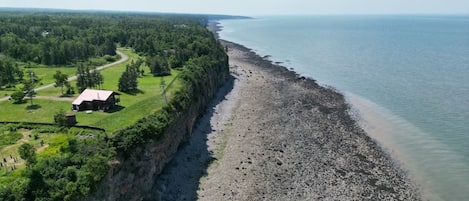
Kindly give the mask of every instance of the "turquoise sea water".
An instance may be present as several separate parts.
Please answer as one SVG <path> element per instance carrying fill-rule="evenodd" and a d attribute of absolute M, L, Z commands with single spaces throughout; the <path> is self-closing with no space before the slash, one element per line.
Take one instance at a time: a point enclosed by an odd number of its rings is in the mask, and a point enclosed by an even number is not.
<path fill-rule="evenodd" d="M 252 49 L 262 56 L 271 54 L 271 60 L 279 62 L 301 74 L 312 77 L 322 84 L 332 86 L 344 93 L 360 117 L 362 126 L 409 171 L 410 175 L 419 185 L 429 200 L 469 200 L 469 16 L 296 16 L 294 17 L 261 17 L 245 20 L 224 20 L 220 22 L 224 28 L 220 34 L 221 38 L 242 44 Z"/>

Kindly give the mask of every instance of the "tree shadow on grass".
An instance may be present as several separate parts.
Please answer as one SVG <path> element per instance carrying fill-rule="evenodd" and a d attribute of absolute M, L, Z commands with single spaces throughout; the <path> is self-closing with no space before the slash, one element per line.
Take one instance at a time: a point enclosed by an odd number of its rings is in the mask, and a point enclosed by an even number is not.
<path fill-rule="evenodd" d="M 121 110 L 125 109 L 125 107 L 120 105 L 116 105 L 111 109 L 106 112 L 109 113 L 113 113 L 121 111 Z"/>
<path fill-rule="evenodd" d="M 138 94 L 144 94 L 145 92 L 139 89 L 135 89 L 137 90 L 133 90 L 125 92 L 123 93 L 127 94 L 132 95 L 134 96 Z"/>
<path fill-rule="evenodd" d="M 19 105 L 27 103 L 27 101 L 15 101 L 13 100 L 12 104 Z"/>
<path fill-rule="evenodd" d="M 37 104 L 32 104 L 34 105 L 29 105 L 25 108 L 28 110 L 36 110 L 41 108 L 43 107 Z"/>
<path fill-rule="evenodd" d="M 64 98 L 71 97 L 75 96 L 72 94 L 63 94 L 58 97 Z"/>

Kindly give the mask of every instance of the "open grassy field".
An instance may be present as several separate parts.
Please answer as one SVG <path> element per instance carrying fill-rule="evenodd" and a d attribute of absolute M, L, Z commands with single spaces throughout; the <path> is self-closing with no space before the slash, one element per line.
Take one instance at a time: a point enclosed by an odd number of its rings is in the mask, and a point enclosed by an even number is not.
<path fill-rule="evenodd" d="M 139 119 L 144 117 L 158 110 L 165 104 L 165 100 L 162 94 L 161 79 L 164 79 L 166 84 L 172 83 L 167 90 L 167 95 L 169 99 L 173 91 L 181 86 L 180 80 L 176 79 L 179 71 L 173 69 L 172 75 L 163 77 L 155 77 L 149 73 L 148 67 L 143 67 L 147 73 L 138 79 L 138 86 L 139 92 L 134 94 L 129 94 L 120 92 L 120 102 L 117 108 L 109 112 L 101 112 L 95 111 L 90 114 L 83 112 L 71 112 L 71 103 L 73 98 L 78 96 L 78 93 L 71 98 L 60 98 L 61 94 L 60 88 L 51 88 L 37 92 L 38 98 L 33 99 L 34 106 L 30 106 L 30 101 L 20 104 L 14 104 L 9 101 L 0 102 L 0 121 L 31 122 L 53 123 L 53 115 L 62 110 L 67 112 L 76 114 L 78 125 L 85 125 L 94 126 L 106 129 L 109 134 L 121 128 L 131 125 Z M 139 59 L 139 56 L 129 49 L 118 49 L 131 58 L 126 62 L 100 71 L 104 78 L 104 83 L 102 89 L 108 90 L 117 91 L 118 87 L 118 81 L 121 75 L 125 70 L 125 66 L 133 60 Z M 57 69 L 51 69 L 50 73 L 54 74 Z M 75 86 L 75 80 L 70 85 Z"/>
<path fill-rule="evenodd" d="M 49 123 L 53 123 L 53 115 L 62 109 L 66 111 L 71 107 L 71 102 L 65 101 L 57 101 L 45 100 L 33 99 L 34 106 L 31 106 L 29 100 L 27 102 L 20 104 L 14 104 L 10 101 L 0 102 L 0 106 L 1 110 L 0 119 L 1 122 L 7 122 L 11 121 L 18 122 L 32 122 Z"/>
<path fill-rule="evenodd" d="M 55 82 L 53 75 L 57 72 L 55 71 L 60 71 L 64 74 L 68 75 L 70 77 L 76 74 L 77 70 L 76 65 L 60 66 L 47 66 L 40 64 L 36 64 L 32 67 L 27 67 L 32 64 L 30 64 L 19 62 L 18 65 L 23 69 L 24 75 L 24 79 L 29 80 L 29 71 L 32 71 L 36 77 L 41 80 L 35 86 L 39 87 L 46 84 L 50 84 Z M 0 97 L 7 96 L 16 91 L 22 88 L 22 84 L 18 84 L 13 88 L 0 88 Z M 108 63 L 103 57 L 98 58 L 90 58 L 89 61 L 93 66 L 99 66 Z M 111 57 L 118 60 L 118 56 Z"/>

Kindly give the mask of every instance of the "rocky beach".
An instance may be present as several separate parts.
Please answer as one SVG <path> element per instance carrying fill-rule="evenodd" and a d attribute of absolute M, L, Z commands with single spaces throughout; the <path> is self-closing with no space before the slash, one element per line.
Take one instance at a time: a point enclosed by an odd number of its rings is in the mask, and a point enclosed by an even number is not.
<path fill-rule="evenodd" d="M 312 79 L 300 76 L 284 67 L 274 64 L 266 58 L 261 57 L 245 47 L 226 41 L 222 41 L 228 52 L 232 78 L 220 91 L 205 115 L 201 118 L 189 141 L 181 147 L 176 155 L 156 181 L 154 189 L 154 200 L 345 200 L 421 200 L 420 193 L 403 171 L 386 152 L 358 126 L 349 113 L 349 108 L 343 96 L 333 89 L 320 86 Z"/>

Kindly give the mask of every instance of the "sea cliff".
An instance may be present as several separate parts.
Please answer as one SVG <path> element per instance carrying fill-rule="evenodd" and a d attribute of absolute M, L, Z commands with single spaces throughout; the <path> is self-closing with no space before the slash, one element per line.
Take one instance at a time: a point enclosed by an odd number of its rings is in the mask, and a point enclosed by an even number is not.
<path fill-rule="evenodd" d="M 180 149 L 170 164 L 158 178 L 155 188 L 155 194 L 152 200 L 421 200 L 420 192 L 406 174 L 382 148 L 360 128 L 349 113 L 349 107 L 342 94 L 333 89 L 318 85 L 313 79 L 303 77 L 256 54 L 246 47 L 226 41 L 222 41 L 228 51 L 231 72 L 235 79 L 234 84 L 227 93 L 223 91 L 199 123 L 189 143 Z"/>
<path fill-rule="evenodd" d="M 151 200 L 151 190 L 157 177 L 176 152 L 179 146 L 191 136 L 192 130 L 199 116 L 203 114 L 208 104 L 216 93 L 219 87 L 223 85 L 229 78 L 228 61 L 227 55 L 218 55 L 211 58 L 203 57 L 191 61 L 178 79 L 182 79 L 184 83 L 182 88 L 174 94 L 167 106 L 153 114 L 139 121 L 134 125 L 117 132 L 113 138 L 117 152 L 117 159 L 108 162 L 109 170 L 107 175 L 91 196 L 81 199 L 87 201 L 120 200 L 124 201 L 135 200 Z"/>

